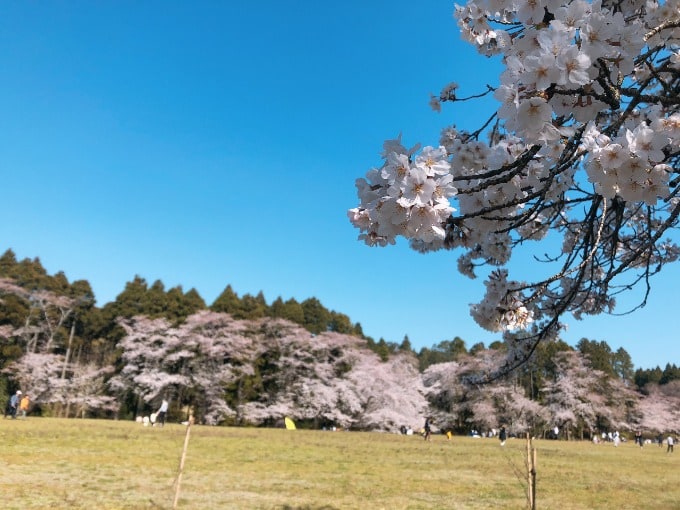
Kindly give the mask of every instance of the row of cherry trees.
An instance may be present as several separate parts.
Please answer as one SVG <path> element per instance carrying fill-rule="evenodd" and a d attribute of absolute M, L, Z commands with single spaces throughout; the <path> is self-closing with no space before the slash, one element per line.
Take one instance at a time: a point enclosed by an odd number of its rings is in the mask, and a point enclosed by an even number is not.
<path fill-rule="evenodd" d="M 293 299 L 284 302 L 280 297 L 268 306 L 262 294 L 238 296 L 229 285 L 210 307 L 193 288 L 185 293 L 180 286 L 168 289 L 158 280 L 149 286 L 143 278 L 136 276 L 113 301 L 101 307 L 95 306 L 95 298 L 88 281 L 81 280 L 70 283 L 62 272 L 49 276 L 38 258 L 18 260 L 12 250 L 7 250 L 0 258 L 0 374 L 0 395 L 5 396 L 17 389 L 16 371 L 31 370 L 36 384 L 32 395 L 45 412 L 62 416 L 82 415 L 92 409 L 108 408 L 111 413 L 116 407 L 109 396 L 105 399 L 79 398 L 83 387 L 88 388 L 94 384 L 101 386 L 116 371 L 120 370 L 122 361 L 119 343 L 126 333 L 119 319 L 143 315 L 153 318 L 163 318 L 174 324 L 180 324 L 189 316 L 201 310 L 210 310 L 228 313 L 237 318 L 252 319 L 270 316 L 287 318 L 311 331 L 331 329 L 361 336 L 361 325 L 351 323 L 348 316 L 327 309 L 314 297 L 300 303 Z M 124 413 L 137 411 L 137 403 L 124 401 Z"/>
<path fill-rule="evenodd" d="M 30 394 L 43 414 L 69 416 L 131 417 L 153 411 L 164 396 L 172 402 L 171 418 L 184 419 L 191 408 L 203 423 L 274 425 L 287 415 L 310 427 L 334 426 L 363 429 L 396 430 L 403 425 L 419 428 L 425 415 L 432 415 L 439 426 L 460 432 L 473 428 L 484 430 L 503 424 L 518 432 L 528 430 L 538 433 L 555 424 L 580 436 L 597 429 L 642 427 L 651 430 L 668 430 L 677 427 L 680 398 L 680 384 L 667 369 L 670 384 L 646 384 L 643 394 L 632 389 L 630 358 L 618 351 L 614 353 L 604 344 L 583 340 L 576 351 L 561 341 L 540 345 L 529 362 L 506 377 L 484 385 L 474 384 L 480 374 L 493 372 L 504 357 L 504 344 L 497 343 L 492 350 L 476 343 L 468 352 L 462 339 L 442 343 L 418 358 L 406 340 L 385 353 L 362 337 L 326 331 L 318 335 L 288 320 L 264 317 L 256 320 L 239 320 L 230 314 L 208 310 L 204 305 L 183 318 L 171 312 L 164 318 L 161 292 L 151 289 L 158 298 L 158 311 L 152 317 L 130 313 L 141 300 L 141 283 L 127 286 L 125 295 L 138 297 L 115 302 L 119 317 L 113 325 L 102 319 L 86 282 L 69 283 L 61 274 L 50 278 L 29 271 L 0 279 L 0 342 L 4 381 L 11 384 L 4 393 L 19 387 Z M 176 293 L 172 310 L 189 309 Z M 185 303 L 197 302 L 190 296 Z"/>
<path fill-rule="evenodd" d="M 190 405 L 204 423 L 273 424 L 287 416 L 318 426 L 330 425 L 352 428 L 391 428 L 420 419 L 427 408 L 413 355 L 393 356 L 385 363 L 357 337 L 331 332 L 315 335 L 292 323 L 279 319 L 263 319 L 256 321 L 235 320 L 228 314 L 203 311 L 189 317 L 185 323 L 175 327 L 166 320 L 138 317 L 121 321 L 126 333 L 121 342 L 123 369 L 110 380 L 110 389 L 121 396 L 131 392 L 149 404 L 168 397 L 180 407 Z"/>
<path fill-rule="evenodd" d="M 316 335 L 286 320 L 266 318 L 255 321 L 237 320 L 227 314 L 201 310 L 176 326 L 164 318 L 153 319 L 141 316 L 120 320 L 125 333 L 118 344 L 121 354 L 119 369 L 89 365 L 67 370 L 68 377 L 62 377 L 65 356 L 46 352 L 28 352 L 9 368 L 13 377 L 41 403 L 68 405 L 102 416 L 127 406 L 142 414 L 154 410 L 163 397 L 172 401 L 171 416 L 180 421 L 191 409 L 203 424 L 277 425 L 286 415 L 310 427 L 336 426 L 345 428 L 396 431 L 403 425 L 419 429 L 425 416 L 430 415 L 439 427 L 462 432 L 470 429 L 489 430 L 503 424 L 516 433 L 530 431 L 537 434 L 556 425 L 580 437 L 599 430 L 642 428 L 657 431 L 673 430 L 680 421 L 680 382 L 653 388 L 645 395 L 633 390 L 626 380 L 593 369 L 585 356 L 571 349 L 555 353 L 552 374 L 545 374 L 538 398 L 530 398 L 520 381 L 521 373 L 483 385 L 473 384 L 477 375 L 494 369 L 504 358 L 503 350 L 485 349 L 450 362 L 433 364 L 421 374 L 416 356 L 410 351 L 397 352 L 384 361 L 361 338 L 332 332 Z"/>

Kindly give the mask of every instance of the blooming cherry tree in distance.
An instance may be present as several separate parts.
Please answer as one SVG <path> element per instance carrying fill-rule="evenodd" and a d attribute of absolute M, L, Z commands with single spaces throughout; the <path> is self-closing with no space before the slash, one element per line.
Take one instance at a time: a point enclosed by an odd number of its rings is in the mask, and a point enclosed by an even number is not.
<path fill-rule="evenodd" d="M 406 148 L 400 138 L 384 143 L 383 164 L 356 181 L 360 205 L 347 212 L 352 223 L 361 230 L 360 239 L 372 247 L 394 244 L 398 235 L 408 239 L 412 248 L 421 252 L 459 249 L 458 270 L 472 279 L 478 266 L 491 266 L 482 301 L 471 306 L 472 317 L 482 328 L 524 340 L 511 342 L 503 372 L 523 363 L 542 340 L 557 339 L 566 312 L 576 317 L 613 311 L 618 293 L 639 285 L 644 289 L 639 303 L 643 306 L 650 289 L 650 277 L 680 256 L 679 246 L 669 237 L 680 215 L 680 0 L 538 0 L 526 1 L 472 0 L 454 10 L 463 38 L 488 57 L 500 58 L 504 66 L 499 83 L 478 95 L 460 96 L 456 83 L 448 85 L 430 103 L 438 111 L 442 105 L 492 96 L 499 102 L 498 109 L 473 132 L 445 126 L 436 146 Z M 546 271 L 528 282 L 512 278 L 507 267 L 514 249 L 531 241 L 547 241 Z"/>
<path fill-rule="evenodd" d="M 678 425 L 680 422 L 680 381 L 677 380 L 661 386 L 650 384 L 645 388 L 647 395 L 640 400 L 641 413 L 643 417 L 641 425 L 644 430 L 662 433 L 670 431 L 678 432 Z"/>
<path fill-rule="evenodd" d="M 468 427 L 483 432 L 488 432 L 503 425 L 512 433 L 522 435 L 529 431 L 541 429 L 547 417 L 547 413 L 538 403 L 527 398 L 522 389 L 512 378 L 499 378 L 488 384 L 478 385 L 466 383 L 475 379 L 474 373 L 488 373 L 499 364 L 501 352 L 490 349 L 478 352 L 475 356 L 463 356 L 456 362 L 439 363 L 429 366 L 422 375 L 428 399 L 434 411 L 432 415 L 440 426 L 458 428 Z"/>

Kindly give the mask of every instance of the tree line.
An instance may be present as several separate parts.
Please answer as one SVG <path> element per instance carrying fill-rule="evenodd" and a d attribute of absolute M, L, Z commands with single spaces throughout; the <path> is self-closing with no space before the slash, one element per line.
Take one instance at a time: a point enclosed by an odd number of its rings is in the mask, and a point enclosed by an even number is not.
<path fill-rule="evenodd" d="M 423 413 L 438 413 L 439 421 L 459 431 L 474 424 L 479 428 L 500 421 L 524 423 L 510 412 L 516 402 L 529 402 L 536 412 L 528 426 L 535 427 L 558 418 L 548 418 L 545 409 L 564 389 L 560 385 L 577 366 L 596 376 L 578 398 L 581 403 L 603 392 L 611 401 L 601 409 L 609 409 L 617 401 L 614 395 L 628 395 L 630 402 L 674 397 L 680 370 L 674 365 L 636 370 L 625 349 L 612 350 L 605 342 L 583 339 L 574 348 L 561 341 L 541 344 L 528 362 L 501 381 L 479 387 L 465 383 L 505 355 L 506 342 L 474 343 L 469 349 L 459 336 L 414 352 L 407 335 L 400 344 L 369 338 L 348 316 L 325 308 L 315 297 L 302 301 L 277 299 L 269 306 L 263 294 L 238 296 L 229 284 L 209 307 L 195 289 L 166 288 L 159 280 L 150 285 L 137 275 L 112 302 L 98 308 L 90 284 L 84 280 L 69 282 L 62 272 L 50 276 L 37 258 L 18 260 L 10 249 L 0 257 L 0 393 L 8 395 L 20 386 L 31 392 L 41 413 L 59 416 L 94 416 L 128 418 L 150 412 L 161 396 L 173 399 L 172 414 L 178 419 L 191 407 L 205 423 L 273 424 L 285 414 L 316 427 L 331 423 L 354 428 L 389 428 L 416 422 Z M 607 418 L 609 424 L 641 422 L 638 410 L 627 415 Z M 595 427 L 597 421 L 589 415 L 569 419 L 584 430 Z"/>

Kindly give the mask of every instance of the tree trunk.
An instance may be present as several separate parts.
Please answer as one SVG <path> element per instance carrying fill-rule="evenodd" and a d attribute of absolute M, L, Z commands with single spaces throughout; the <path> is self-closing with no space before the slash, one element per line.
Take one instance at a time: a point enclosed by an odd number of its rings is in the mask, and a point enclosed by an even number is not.
<path fill-rule="evenodd" d="M 70 331 L 70 333 L 67 348 L 66 350 L 64 363 L 62 368 L 61 379 L 65 379 L 66 372 L 71 352 L 71 348 L 74 336 L 75 330 L 75 316 Z"/>

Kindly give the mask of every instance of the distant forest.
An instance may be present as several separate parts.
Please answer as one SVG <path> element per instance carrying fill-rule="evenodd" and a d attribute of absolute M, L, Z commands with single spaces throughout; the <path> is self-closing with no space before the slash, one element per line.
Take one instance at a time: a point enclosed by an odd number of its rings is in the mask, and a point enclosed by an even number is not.
<path fill-rule="evenodd" d="M 318 401 L 336 381 L 350 382 L 364 365 L 366 374 L 392 371 L 383 382 L 400 372 L 405 379 L 416 377 L 410 387 L 422 387 L 423 402 L 412 396 L 413 413 L 436 411 L 457 430 L 475 422 L 475 410 L 460 411 L 460 402 L 453 404 L 440 379 L 450 377 L 434 367 L 451 367 L 447 374 L 459 374 L 503 355 L 504 343 L 469 345 L 458 336 L 415 351 L 406 335 L 400 343 L 366 337 L 361 326 L 343 313 L 327 309 L 317 298 L 266 301 L 263 293 L 239 295 L 229 284 L 209 306 L 195 289 L 184 291 L 181 286 L 166 289 L 161 280 L 150 283 L 136 275 L 113 301 L 98 307 L 88 280 L 68 281 L 63 271 L 49 276 L 38 258 L 19 260 L 11 249 L 0 256 L 0 400 L 21 387 L 30 386 L 42 414 L 65 416 L 82 415 L 128 417 L 151 411 L 161 394 L 173 397 L 173 413 L 178 416 L 191 404 L 199 409 L 205 423 L 268 423 L 299 408 L 297 419 L 341 423 L 356 427 L 381 428 L 383 408 L 370 409 L 380 398 L 374 396 L 365 401 L 355 395 L 364 390 L 353 389 L 329 411 Z M 560 341 L 539 346 L 532 359 L 512 375 L 512 388 L 520 388 L 528 399 L 545 405 L 547 391 L 556 384 L 558 368 L 581 366 L 643 394 L 680 379 L 680 369 L 674 364 L 648 369 L 635 368 L 626 349 L 612 350 L 606 342 L 582 338 L 574 348 Z M 219 382 L 217 393 L 208 399 L 197 394 L 199 388 L 211 387 L 211 382 Z M 284 398 L 281 387 L 297 388 Z M 364 389 L 371 385 L 357 379 L 353 383 Z M 335 388 L 325 399 L 336 399 L 339 390 Z M 300 403 L 305 392 L 309 392 L 307 404 Z M 351 407 L 349 395 L 359 398 Z M 323 367 L 329 371 L 325 376 L 317 372 Z M 460 401 L 472 401 L 467 393 Z M 394 407 L 388 398 L 383 405 Z M 378 364 L 366 364 L 374 357 Z M 323 380 L 328 381 L 310 393 Z"/>

